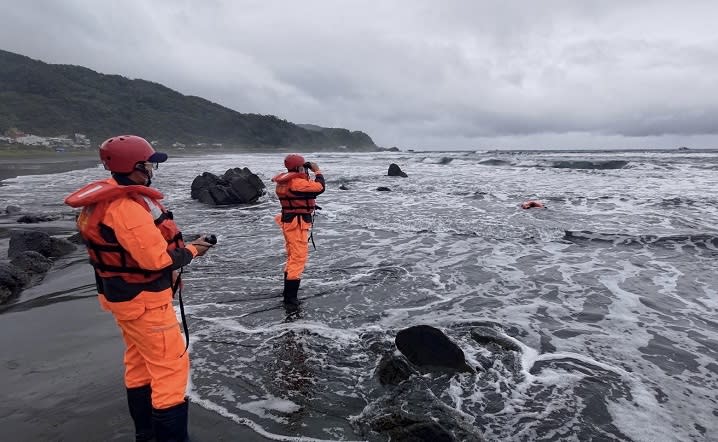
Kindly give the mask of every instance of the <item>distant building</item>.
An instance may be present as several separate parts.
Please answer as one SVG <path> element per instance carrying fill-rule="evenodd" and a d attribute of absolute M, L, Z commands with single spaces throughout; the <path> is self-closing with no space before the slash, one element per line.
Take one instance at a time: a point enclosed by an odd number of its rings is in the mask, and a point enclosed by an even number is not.
<path fill-rule="evenodd" d="M 26 134 L 14 128 L 6 131 L 6 137 L 0 137 L 0 142 L 15 143 L 31 146 L 38 146 L 54 148 L 56 151 L 64 151 L 69 148 L 81 148 L 86 149 L 90 147 L 92 141 L 85 135 L 80 133 L 76 133 L 71 137 L 67 135 L 61 135 L 53 137 L 44 137 L 30 134 Z M 62 147 L 62 150 L 57 149 Z"/>
<path fill-rule="evenodd" d="M 46 138 L 33 135 L 24 135 L 16 138 L 16 142 L 26 145 L 39 146 L 49 146 L 50 142 Z"/>
<path fill-rule="evenodd" d="M 74 136 L 75 145 L 84 146 L 89 146 L 90 144 L 90 140 L 86 135 L 79 133 L 75 133 Z"/>

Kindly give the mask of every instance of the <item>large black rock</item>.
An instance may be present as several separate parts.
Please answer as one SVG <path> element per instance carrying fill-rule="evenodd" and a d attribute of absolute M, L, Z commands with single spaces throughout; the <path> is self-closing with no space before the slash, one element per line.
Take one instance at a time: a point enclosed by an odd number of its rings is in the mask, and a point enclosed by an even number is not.
<path fill-rule="evenodd" d="M 430 419 L 420 415 L 412 415 L 399 411 L 385 415 L 377 419 L 373 424 L 372 430 L 386 434 L 393 440 L 403 441 L 430 442 L 455 442 L 459 440 L 449 431 L 445 427 Z"/>
<path fill-rule="evenodd" d="M 419 377 L 414 377 L 388 390 L 375 401 L 368 405 L 357 422 L 358 428 L 367 440 L 379 440 L 377 433 L 392 441 L 471 442 L 479 442 L 484 441 L 478 428 L 464 415 L 435 396 L 428 384 Z"/>
<path fill-rule="evenodd" d="M 397 385 L 407 379 L 412 375 L 413 371 L 407 362 L 399 356 L 395 356 L 392 354 L 386 354 L 381 359 L 375 371 L 375 375 L 382 385 Z"/>
<path fill-rule="evenodd" d="M 426 366 L 445 367 L 455 369 L 461 371 L 473 371 L 466 362 L 463 351 L 442 332 L 438 329 L 427 325 L 418 325 L 399 331 L 395 339 L 395 344 L 402 354 L 411 362 L 420 366 Z"/>
<path fill-rule="evenodd" d="M 21 270 L 30 274 L 43 274 L 47 272 L 52 265 L 52 261 L 36 251 L 25 251 L 11 259 L 11 264 Z"/>
<path fill-rule="evenodd" d="M 491 350 L 496 351 L 500 350 L 521 352 L 521 348 L 515 343 L 509 339 L 503 336 L 496 330 L 487 326 L 479 326 L 471 330 L 471 337 L 477 342 L 487 347 Z"/>
<path fill-rule="evenodd" d="M 256 202 L 261 196 L 265 194 L 265 186 L 260 178 L 245 167 L 246 168 L 235 168 L 227 170 L 223 176 L 219 177 L 209 172 L 205 172 L 194 179 L 191 186 L 191 197 L 200 201 L 206 204 L 215 205 L 246 204 Z"/>
<path fill-rule="evenodd" d="M 35 223 L 40 223 L 54 221 L 60 219 L 62 215 L 56 214 L 44 214 L 40 213 L 38 214 L 29 214 L 23 215 L 18 218 L 16 222 L 19 223 L 28 223 L 26 224 Z"/>
<path fill-rule="evenodd" d="M 397 164 L 393 163 L 391 163 L 388 170 L 388 176 L 393 176 L 408 177 L 408 175 L 404 172 L 401 169 Z"/>
<path fill-rule="evenodd" d="M 20 269 L 11 264 L 5 263 L 0 263 L 0 304 L 6 303 L 18 295 L 29 281 L 29 277 Z"/>
<path fill-rule="evenodd" d="M 8 215 L 13 215 L 18 214 L 23 210 L 19 207 L 14 205 L 8 205 L 5 210 L 5 213 Z"/>
<path fill-rule="evenodd" d="M 11 230 L 8 252 L 8 257 L 12 259 L 27 251 L 35 251 L 46 257 L 58 257 L 70 253 L 76 249 L 75 245 L 65 239 L 55 238 L 44 232 L 33 230 Z"/>

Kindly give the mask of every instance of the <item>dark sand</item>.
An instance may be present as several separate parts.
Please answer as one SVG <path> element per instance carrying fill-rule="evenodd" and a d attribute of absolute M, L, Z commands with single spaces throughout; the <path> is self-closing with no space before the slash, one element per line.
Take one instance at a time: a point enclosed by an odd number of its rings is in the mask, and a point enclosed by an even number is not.
<path fill-rule="evenodd" d="M 100 164 L 97 154 L 93 153 L 60 153 L 52 155 L 10 156 L 0 156 L 0 181 L 18 176 L 44 174 L 59 173 L 77 169 L 83 169 L 92 167 Z"/>
<path fill-rule="evenodd" d="M 93 287 L 92 270 L 86 262 L 84 251 L 80 249 L 72 255 L 59 259 L 39 284 L 24 291 L 18 299 L 6 306 L 0 306 L 0 410 L 0 440 L 8 441 L 134 441 L 133 427 L 128 413 L 123 378 L 123 344 L 112 316 L 100 309 Z M 193 441 L 261 441 L 268 440 L 250 429 L 216 413 L 191 404 L 190 415 L 190 435 Z M 18 225 L 3 214 L 0 220 L 0 260 L 5 261 L 7 254 L 7 231 L 13 228 L 34 228 L 61 235 L 73 231 L 72 221 L 65 220 L 31 225 Z M 52 173 L 86 166 L 80 161 L 35 163 L 33 173 Z M 0 161 L 0 175 L 17 170 L 13 166 L 20 163 L 16 161 Z"/>

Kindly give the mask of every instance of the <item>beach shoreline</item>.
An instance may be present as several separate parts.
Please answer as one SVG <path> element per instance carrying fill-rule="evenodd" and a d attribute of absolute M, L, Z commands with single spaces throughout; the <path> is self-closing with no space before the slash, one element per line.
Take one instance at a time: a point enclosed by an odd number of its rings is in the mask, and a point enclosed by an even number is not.
<path fill-rule="evenodd" d="M 58 173 L 89 168 L 101 164 L 96 152 L 48 153 L 37 154 L 27 153 L 14 153 L 11 155 L 6 152 L 0 155 L 0 185 L 3 180 L 28 175 L 34 175 Z"/>
<path fill-rule="evenodd" d="M 31 150 L 0 150 L 0 187 L 3 180 L 29 175 L 39 175 L 59 173 L 101 166 L 97 150 L 59 152 Z M 185 149 L 181 150 L 167 149 L 157 149 L 168 154 L 170 162 L 174 158 L 197 157 L 215 155 L 227 155 L 254 152 L 248 149 L 215 149 Z"/>
<path fill-rule="evenodd" d="M 110 314 L 101 310 L 95 296 L 53 301 L 43 306 L 4 312 L 0 321 L 0 346 L 3 350 L 3 362 L 0 366 L 0 376 L 4 398 L 0 403 L 0 421 L 6 440 L 51 440 L 86 441 L 134 440 L 134 429 L 127 408 L 122 359 L 124 347 L 120 334 Z M 190 436 L 197 441 L 267 440 L 250 429 L 190 402 Z"/>

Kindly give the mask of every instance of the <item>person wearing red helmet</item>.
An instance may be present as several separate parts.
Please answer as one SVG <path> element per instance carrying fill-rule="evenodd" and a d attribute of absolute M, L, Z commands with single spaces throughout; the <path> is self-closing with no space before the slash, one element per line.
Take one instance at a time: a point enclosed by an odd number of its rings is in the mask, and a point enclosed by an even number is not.
<path fill-rule="evenodd" d="M 285 304 L 291 307 L 296 307 L 299 303 L 297 295 L 301 280 L 308 256 L 308 239 L 316 207 L 315 198 L 325 191 L 325 180 L 317 164 L 313 162 L 306 162 L 302 156 L 297 154 L 290 154 L 285 157 L 284 162 L 287 172 L 280 173 L 271 180 L 276 183 L 276 192 L 281 205 L 281 213 L 276 216 L 275 220 L 282 230 L 285 241 L 287 259 L 284 270 L 284 282 L 283 299 Z M 314 180 L 310 179 L 309 173 L 310 169 L 314 174 Z"/>
<path fill-rule="evenodd" d="M 149 186 L 158 164 L 167 161 L 167 154 L 156 151 L 144 138 L 132 135 L 121 135 L 106 140 L 99 149 L 99 156 L 106 169 L 111 172 L 111 178 L 91 183 L 72 193 L 65 200 L 65 204 L 82 209 L 77 219 L 78 229 L 85 243 L 94 271 L 99 301 L 103 309 L 112 313 L 121 331 L 126 347 L 124 358 L 128 406 L 135 425 L 135 440 L 180 441 L 187 440 L 188 405 L 185 396 L 189 375 L 189 359 L 172 303 L 174 292 L 179 286 L 178 270 L 198 256 L 203 256 L 212 245 L 202 238 L 185 244 L 171 212 L 158 202 L 164 195 Z"/>

